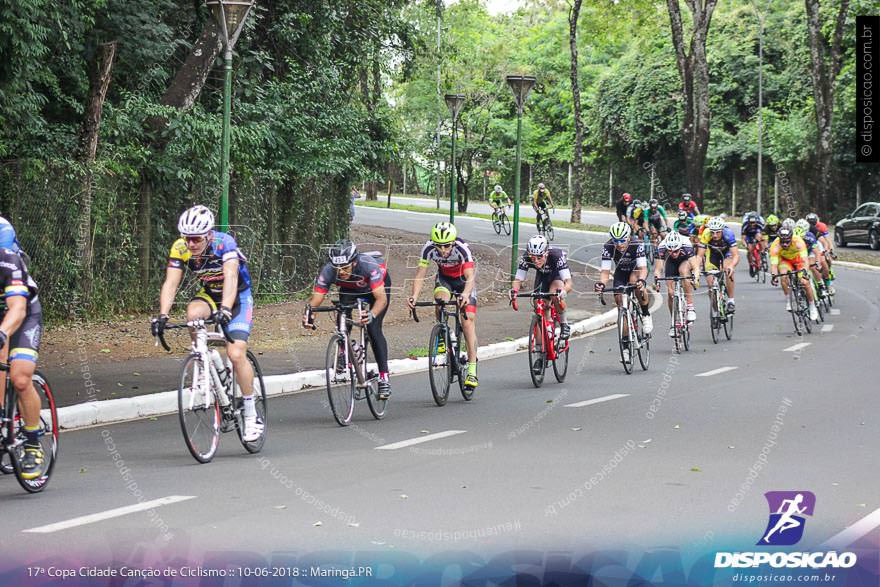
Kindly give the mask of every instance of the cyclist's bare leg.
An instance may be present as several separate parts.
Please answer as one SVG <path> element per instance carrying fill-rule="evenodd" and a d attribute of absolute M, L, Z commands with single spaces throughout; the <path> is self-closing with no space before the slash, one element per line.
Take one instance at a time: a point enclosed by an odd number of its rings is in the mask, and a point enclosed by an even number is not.
<path fill-rule="evenodd" d="M 557 297 L 551 298 L 551 302 L 555 308 L 559 317 L 560 322 L 566 322 L 566 305 L 565 300 L 562 300 Z M 558 290 L 564 290 L 565 288 L 564 281 L 558 279 L 551 282 L 549 291 L 552 293 Z"/>
<path fill-rule="evenodd" d="M 693 305 L 693 284 L 689 279 L 682 282 L 685 294 L 686 302 L 689 307 Z M 684 262 L 679 265 L 678 272 L 679 270 L 679 276 L 687 278 L 691 276 L 691 266 L 689 262 Z"/>
<path fill-rule="evenodd" d="M 32 379 L 36 368 L 36 362 L 25 359 L 16 359 L 10 362 L 9 377 L 18 396 L 23 418 L 26 426 L 32 428 L 40 426 L 40 412 L 41 404 L 39 396 L 34 388 Z M 1 360 L 7 360 L 4 355 Z"/>
<path fill-rule="evenodd" d="M 477 339 L 475 321 L 475 314 L 470 312 L 466 312 L 467 319 L 462 321 L 462 329 L 467 345 L 467 350 L 468 362 L 475 363 L 477 359 Z"/>
<path fill-rule="evenodd" d="M 728 296 L 730 298 L 735 298 L 734 287 L 734 282 L 733 271 L 731 271 L 731 274 L 727 277 L 726 281 Z M 723 266 L 725 269 L 730 268 L 736 268 L 733 257 L 724 259 Z"/>

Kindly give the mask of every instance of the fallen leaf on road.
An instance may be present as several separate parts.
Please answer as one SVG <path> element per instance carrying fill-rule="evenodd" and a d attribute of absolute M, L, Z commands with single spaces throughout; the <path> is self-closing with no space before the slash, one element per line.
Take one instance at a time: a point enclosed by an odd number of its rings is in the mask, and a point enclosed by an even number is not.
<path fill-rule="evenodd" d="M 111 349 L 107 348 L 103 348 L 99 350 L 101 351 L 99 352 L 104 353 L 110 353 L 111 351 Z"/>
<path fill-rule="evenodd" d="M 650 437 L 649 439 L 643 440 L 642 443 L 646 444 L 651 442 L 652 440 Z"/>
<path fill-rule="evenodd" d="M 733 449 L 736 447 L 732 445 L 730 445 L 729 444 L 728 449 Z"/>
<path fill-rule="evenodd" d="M 569 429 L 573 431 L 578 431 L 582 430 L 582 427 L 573 427 Z"/>
<path fill-rule="evenodd" d="M 692 472 L 701 472 L 701 469 L 698 467 L 693 467 L 689 470 Z"/>
<path fill-rule="evenodd" d="M 428 434 L 429 432 L 429 430 L 421 430 L 420 432 L 423 434 Z"/>
<path fill-rule="evenodd" d="M 132 374 L 135 376 L 139 376 L 142 375 L 138 372 L 133 372 Z"/>
<path fill-rule="evenodd" d="M 356 528 L 360 526 L 360 524 L 356 522 L 352 522 L 347 525 L 350 527 L 354 527 Z"/>
<path fill-rule="evenodd" d="M 677 424 L 673 426 L 673 429 L 680 429 L 680 425 Z"/>
<path fill-rule="evenodd" d="M 400 497 L 400 499 L 408 499 L 408 495 L 404 494 L 401 494 Z"/>
<path fill-rule="evenodd" d="M 273 507 L 275 508 L 273 509 L 286 509 L 287 506 L 285 505 L 278 505 Z"/>
<path fill-rule="evenodd" d="M 157 417 L 149 417 L 148 419 L 151 421 L 157 421 Z"/>
<path fill-rule="evenodd" d="M 323 525 L 324 524 L 320 521 L 316 521 L 313 525 L 313 526 L 318 527 Z"/>
<path fill-rule="evenodd" d="M 87 469 L 83 467 L 84 468 L 80 468 L 80 474 L 83 474 L 87 472 Z"/>

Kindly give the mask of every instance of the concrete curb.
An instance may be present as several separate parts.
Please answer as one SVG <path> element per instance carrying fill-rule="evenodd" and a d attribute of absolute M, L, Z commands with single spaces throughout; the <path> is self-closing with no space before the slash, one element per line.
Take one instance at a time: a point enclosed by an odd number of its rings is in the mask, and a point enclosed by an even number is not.
<path fill-rule="evenodd" d="M 59 408 L 58 413 L 60 428 L 67 430 L 148 418 L 177 412 L 177 390 L 142 395 L 128 398 L 95 401 Z M 264 377 L 268 397 L 300 393 L 324 385 L 324 369 Z M 514 340 L 496 343 L 478 347 L 478 359 L 485 360 L 521 352 L 527 347 L 528 337 L 522 337 Z M 572 324 L 572 336 L 584 335 L 601 329 L 616 320 L 618 310 L 614 309 L 604 313 Z M 415 359 L 393 359 L 388 362 L 391 375 L 398 375 L 428 370 L 428 361 L 425 356 Z"/>

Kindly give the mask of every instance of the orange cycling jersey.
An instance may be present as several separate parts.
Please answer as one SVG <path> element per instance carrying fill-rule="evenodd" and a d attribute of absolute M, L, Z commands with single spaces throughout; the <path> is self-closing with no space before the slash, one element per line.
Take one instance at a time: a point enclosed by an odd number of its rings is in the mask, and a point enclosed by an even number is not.
<path fill-rule="evenodd" d="M 788 247 L 783 247 L 778 237 L 771 244 L 769 253 L 770 257 L 771 265 L 779 265 L 780 257 L 785 261 L 793 261 L 800 265 L 808 260 L 808 251 L 805 241 L 800 236 L 793 236 L 791 242 Z"/>

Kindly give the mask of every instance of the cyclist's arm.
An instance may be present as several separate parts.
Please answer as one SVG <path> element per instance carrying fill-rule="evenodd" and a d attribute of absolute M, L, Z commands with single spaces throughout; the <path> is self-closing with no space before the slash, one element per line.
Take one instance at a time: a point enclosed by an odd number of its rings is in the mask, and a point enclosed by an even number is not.
<path fill-rule="evenodd" d="M 224 279 L 222 297 L 222 306 L 231 309 L 234 305 L 238 290 L 238 284 L 239 262 L 238 258 L 231 258 L 223 263 L 223 271 Z"/>
<path fill-rule="evenodd" d="M 462 300 L 467 301 L 469 298 L 471 292 L 474 288 L 476 283 L 475 276 L 476 274 L 474 266 L 470 266 L 463 269 L 463 275 L 466 281 L 465 285 L 462 291 L 461 298 Z"/>
<path fill-rule="evenodd" d="M 425 277 L 428 269 L 427 265 L 423 265 L 420 263 L 413 280 L 413 284 L 411 296 L 414 300 L 418 300 L 418 297 L 422 288 Z"/>
<path fill-rule="evenodd" d="M 166 277 L 164 282 L 160 291 L 160 304 L 159 313 L 166 315 L 170 313 L 177 290 L 182 280 L 183 274 L 183 270 L 178 268 L 168 267 L 166 270 Z"/>
<path fill-rule="evenodd" d="M 555 204 L 554 203 L 551 195 L 549 191 L 547 191 L 546 197 L 551 208 L 555 208 Z"/>
<path fill-rule="evenodd" d="M 371 292 L 375 300 L 374 306 L 370 310 L 374 316 L 374 317 L 380 315 L 387 306 L 388 300 L 383 283 L 381 283 L 373 288 Z"/>
<path fill-rule="evenodd" d="M 7 295 L 5 302 L 7 309 L 1 324 L 0 328 L 8 337 L 15 333 L 26 318 L 28 298 L 26 294 L 24 295 Z"/>
<path fill-rule="evenodd" d="M 327 294 L 316 291 L 313 291 L 307 303 L 311 308 L 319 307 L 325 298 Z"/>

